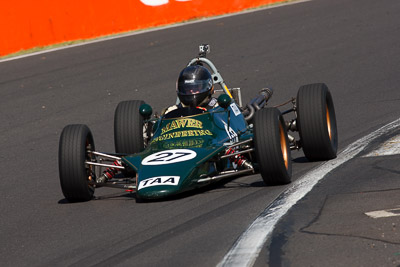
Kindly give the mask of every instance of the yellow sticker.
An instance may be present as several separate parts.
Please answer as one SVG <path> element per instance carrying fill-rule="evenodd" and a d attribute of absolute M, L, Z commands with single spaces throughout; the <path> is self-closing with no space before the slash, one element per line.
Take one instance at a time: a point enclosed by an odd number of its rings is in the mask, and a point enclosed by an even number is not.
<path fill-rule="evenodd" d="M 176 129 L 185 128 L 187 127 L 194 128 L 202 129 L 203 127 L 202 123 L 201 121 L 190 118 L 184 118 L 186 119 L 182 119 L 174 120 L 161 129 L 161 135 L 163 135 L 168 132 Z"/>
<path fill-rule="evenodd" d="M 169 133 L 164 134 L 157 137 L 152 140 L 152 143 L 160 141 L 183 137 L 188 137 L 207 136 L 211 136 L 213 135 L 211 131 L 207 130 L 186 130 L 184 131 L 180 131 Z"/>

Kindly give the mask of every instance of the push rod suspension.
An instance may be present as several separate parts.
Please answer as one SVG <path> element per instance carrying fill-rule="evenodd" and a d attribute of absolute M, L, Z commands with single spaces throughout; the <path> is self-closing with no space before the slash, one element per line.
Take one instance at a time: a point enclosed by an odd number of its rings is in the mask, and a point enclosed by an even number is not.
<path fill-rule="evenodd" d="M 252 152 L 255 150 L 252 148 L 249 149 L 240 151 L 234 153 L 221 156 L 220 159 L 228 158 L 238 155 L 246 153 Z"/>
<path fill-rule="evenodd" d="M 227 148 L 231 148 L 239 146 L 245 144 L 252 142 L 253 140 L 251 137 L 250 139 L 238 142 L 234 144 L 227 146 Z"/>
<path fill-rule="evenodd" d="M 88 165 L 99 166 L 108 168 L 121 169 L 125 169 L 125 167 L 124 166 L 120 166 L 109 164 L 98 163 L 94 162 L 86 161 L 85 163 Z"/>
<path fill-rule="evenodd" d="M 107 158 L 114 160 L 121 160 L 121 157 L 119 157 L 103 153 L 94 151 L 92 151 L 88 152 L 94 155 L 102 157 Z"/>

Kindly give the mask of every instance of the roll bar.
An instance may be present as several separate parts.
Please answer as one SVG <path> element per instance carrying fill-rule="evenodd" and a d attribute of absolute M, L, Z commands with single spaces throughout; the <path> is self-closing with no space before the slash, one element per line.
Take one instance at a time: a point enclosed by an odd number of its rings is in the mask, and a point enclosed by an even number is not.
<path fill-rule="evenodd" d="M 199 46 L 199 56 L 195 58 L 192 59 L 187 65 L 187 67 L 192 66 L 198 65 L 202 65 L 204 64 L 208 66 L 211 71 L 212 78 L 213 82 L 213 84 L 219 84 L 225 94 L 227 94 L 232 100 L 234 103 L 234 97 L 233 99 L 232 95 L 224 81 L 221 75 L 215 66 L 210 60 L 206 58 L 206 54 L 210 52 L 210 46 L 206 44 L 203 44 Z M 180 102 L 179 98 L 177 98 L 176 104 L 179 104 Z"/>

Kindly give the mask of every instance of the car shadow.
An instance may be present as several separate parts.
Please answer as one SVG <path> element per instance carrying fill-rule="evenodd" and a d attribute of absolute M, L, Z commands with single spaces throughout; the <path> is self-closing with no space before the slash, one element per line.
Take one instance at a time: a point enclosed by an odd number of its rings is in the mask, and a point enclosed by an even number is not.
<path fill-rule="evenodd" d="M 97 196 L 98 195 L 94 195 L 92 199 L 88 201 L 107 200 L 119 200 L 124 201 L 135 200 L 135 193 L 127 192 L 118 192 L 110 194 L 109 194 Z M 80 203 L 78 202 L 70 202 L 65 198 L 58 200 L 58 204 L 62 205 L 67 204 L 71 204 Z M 87 201 L 81 201 L 84 202 L 89 202 Z"/>
<path fill-rule="evenodd" d="M 154 199 L 146 200 L 137 198 L 136 193 L 134 192 L 123 192 L 119 191 L 112 193 L 101 195 L 96 195 L 90 200 L 93 201 L 101 200 L 103 201 L 107 200 L 122 201 L 129 201 L 134 200 L 138 203 L 144 203 L 159 202 L 172 201 L 187 198 L 196 195 L 215 192 L 237 190 L 241 188 L 254 188 L 271 187 L 275 187 L 272 185 L 267 185 L 261 180 L 254 181 L 248 182 L 239 180 L 240 177 L 230 177 L 232 178 L 227 178 L 202 187 L 190 190 L 176 195 L 164 197 L 160 199 Z M 73 204 L 76 202 L 70 202 L 65 198 L 58 201 L 58 204 Z M 295 159 L 300 161 L 298 162 L 309 162 L 306 158 L 300 159 Z"/>
<path fill-rule="evenodd" d="M 310 162 L 306 157 L 302 156 L 300 157 L 298 157 L 294 159 L 292 159 L 293 162 L 298 163 L 303 163 Z"/>

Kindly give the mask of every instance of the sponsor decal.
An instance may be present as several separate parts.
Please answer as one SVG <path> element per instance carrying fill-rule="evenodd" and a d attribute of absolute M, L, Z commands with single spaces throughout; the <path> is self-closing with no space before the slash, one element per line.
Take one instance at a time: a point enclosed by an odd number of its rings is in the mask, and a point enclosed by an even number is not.
<path fill-rule="evenodd" d="M 158 6 L 168 4 L 169 0 L 140 0 L 142 3 L 148 6 Z M 192 0 L 174 0 L 180 2 L 185 2 L 190 1 Z"/>
<path fill-rule="evenodd" d="M 183 118 L 185 119 L 180 119 L 174 120 L 161 129 L 161 135 L 162 135 L 170 131 L 182 128 L 195 128 L 202 129 L 203 127 L 202 122 L 198 120 L 190 118 Z"/>
<path fill-rule="evenodd" d="M 179 176 L 157 176 L 159 177 L 154 177 L 148 178 L 139 182 L 138 190 L 140 190 L 144 188 L 155 186 L 166 185 L 177 186 L 179 182 L 180 178 Z"/>
<path fill-rule="evenodd" d="M 237 133 L 230 127 L 228 129 L 228 125 L 223 121 L 222 121 L 224 124 L 225 129 L 227 134 L 229 138 L 232 143 L 240 141 L 239 140 Z M 238 165 L 234 162 L 232 162 L 232 167 L 233 165 L 234 169 L 237 169 Z"/>
<path fill-rule="evenodd" d="M 228 129 L 228 125 L 223 121 L 222 121 L 224 125 L 226 132 L 231 142 L 238 142 L 239 140 L 237 133 L 230 127 Z"/>
<path fill-rule="evenodd" d="M 143 165 L 160 165 L 171 164 L 190 160 L 196 157 L 196 152 L 192 150 L 186 149 L 174 149 L 172 150 L 167 150 L 152 154 L 143 159 L 141 163 Z"/>
<path fill-rule="evenodd" d="M 217 99 L 216 98 L 212 98 L 208 104 L 208 106 L 213 107 L 217 104 Z"/>
<path fill-rule="evenodd" d="M 240 111 L 239 109 L 235 103 L 232 103 L 230 106 L 235 116 L 237 116 L 242 113 Z"/>
<path fill-rule="evenodd" d="M 214 134 L 209 130 L 203 130 L 203 123 L 198 120 L 190 118 L 183 118 L 181 119 L 177 119 L 172 121 L 165 126 L 161 130 L 161 134 L 153 139 L 151 143 L 168 140 L 176 138 L 187 137 L 192 137 L 211 136 Z M 193 130 L 180 130 L 186 128 L 196 128 Z"/>
<path fill-rule="evenodd" d="M 187 130 L 185 131 L 179 131 L 165 134 L 157 137 L 152 140 L 152 144 L 154 142 L 163 141 L 175 138 L 185 137 L 189 137 L 206 136 L 206 135 L 211 136 L 213 135 L 211 131 L 207 130 Z"/>
<path fill-rule="evenodd" d="M 193 139 L 185 139 L 173 140 L 166 142 L 163 143 L 162 146 L 165 149 L 184 148 L 198 148 L 203 147 L 204 141 L 203 139 L 199 138 L 195 138 Z"/>

